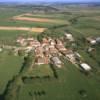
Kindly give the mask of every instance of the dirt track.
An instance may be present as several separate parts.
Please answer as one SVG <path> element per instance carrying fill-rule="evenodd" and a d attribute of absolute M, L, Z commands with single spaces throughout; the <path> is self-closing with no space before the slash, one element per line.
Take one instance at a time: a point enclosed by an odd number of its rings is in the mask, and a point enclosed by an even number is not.
<path fill-rule="evenodd" d="M 27 31 L 38 32 L 42 32 L 46 29 L 44 28 L 35 28 L 23 27 L 12 27 L 4 26 L 0 26 L 0 30 L 18 30 Z"/>

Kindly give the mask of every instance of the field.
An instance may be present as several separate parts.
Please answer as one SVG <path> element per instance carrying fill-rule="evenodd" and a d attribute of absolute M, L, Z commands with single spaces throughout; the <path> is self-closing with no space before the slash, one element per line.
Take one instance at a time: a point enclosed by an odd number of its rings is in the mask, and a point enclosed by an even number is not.
<path fill-rule="evenodd" d="M 34 80 L 33 83 L 28 83 L 23 85 L 18 94 L 19 94 L 18 98 L 16 99 L 21 100 L 32 100 L 32 98 L 41 100 L 46 100 L 51 97 L 52 97 L 52 100 L 67 100 L 65 99 L 72 100 L 85 100 L 83 99 L 90 100 L 99 100 L 100 97 L 99 92 L 100 88 L 99 83 L 100 82 L 94 79 L 96 78 L 92 76 L 88 77 L 83 74 L 77 70 L 75 66 L 72 65 L 68 62 L 67 61 L 63 69 L 57 69 L 57 73 L 59 77 L 58 79 L 52 79 L 52 78 L 48 80 L 43 79 L 41 80 Z M 87 97 L 83 97 L 79 92 L 82 90 L 85 90 L 87 93 Z M 39 93 L 37 93 L 42 91 L 45 91 L 45 94 L 43 95 L 39 95 Z"/>
<path fill-rule="evenodd" d="M 23 27 L 10 27 L 0 26 L 0 30 L 15 30 L 26 31 L 30 31 L 39 33 L 44 32 L 45 28 L 35 28 Z"/>
<path fill-rule="evenodd" d="M 27 76 L 31 77 L 29 76 L 34 77 L 38 77 L 36 76 L 40 77 L 49 76 L 53 77 L 53 72 L 49 65 L 42 65 L 38 66 L 40 65 L 35 65 L 32 71 L 30 71 L 26 73 L 25 72 L 25 76 L 29 77 Z"/>
<path fill-rule="evenodd" d="M 27 36 L 28 34 L 27 35 L 28 32 L 27 31 L 23 31 L 13 30 L 0 30 L 0 43 L 3 44 L 1 43 L 8 45 L 6 44 L 14 45 L 16 41 L 15 41 L 18 37 L 22 35 Z"/>
<path fill-rule="evenodd" d="M 54 23 L 59 24 L 60 23 L 64 23 L 68 24 L 68 22 L 64 20 L 51 19 L 44 18 L 40 18 L 32 17 L 34 18 L 26 17 L 20 16 L 22 17 L 17 16 L 19 17 L 14 17 L 13 20 L 19 20 L 23 21 L 36 22 L 49 23 Z"/>
<path fill-rule="evenodd" d="M 34 66 L 33 70 L 31 72 L 27 72 L 23 74 L 22 73 L 18 73 L 22 67 L 23 62 L 23 58 L 18 56 L 15 56 L 8 51 L 4 51 L 0 53 L 0 100 L 4 99 L 1 99 L 1 95 L 10 97 L 10 99 L 5 99 L 8 100 L 61 100 L 100 100 L 100 64 L 97 62 L 100 62 L 100 53 L 99 48 L 96 55 L 95 56 L 96 60 L 90 57 L 88 53 L 86 53 L 86 48 L 87 46 L 82 39 L 87 37 L 88 36 L 100 36 L 100 7 L 86 7 L 70 6 L 66 5 L 61 7 L 61 8 L 57 6 L 63 12 L 58 12 L 52 13 L 48 12 L 44 13 L 37 12 L 33 13 L 32 10 L 33 12 L 34 6 L 33 8 L 30 6 L 26 7 L 6 6 L 0 7 L 0 44 L 12 45 L 16 45 L 15 40 L 20 36 L 35 36 L 36 38 L 45 36 L 49 36 L 55 38 L 61 38 L 64 34 L 66 32 L 70 32 L 75 37 L 76 43 L 77 41 L 79 45 L 78 47 L 78 51 L 82 56 L 86 62 L 92 66 L 93 70 L 93 71 L 88 74 L 90 75 L 86 75 L 69 62 L 64 60 L 64 66 L 60 69 L 54 66 L 42 65 L 44 66 Z M 17 75 L 21 81 L 20 83 L 18 79 L 16 79 L 12 82 L 10 86 L 6 86 L 8 82 L 13 79 L 13 77 Z M 29 81 L 25 82 L 23 81 L 23 77 L 29 78 Z M 82 94 L 81 95 L 81 91 L 86 92 Z M 41 33 L 42 31 L 42 34 L 38 34 L 36 33 Z M 29 67 L 28 65 L 24 67 Z M 55 78 L 55 74 L 56 72 L 56 76 Z M 31 81 L 30 79 L 29 77 L 31 77 Z M 15 89 L 18 88 L 17 90 Z"/>
<path fill-rule="evenodd" d="M 3 52 L 1 52 L 0 55 L 0 93 L 1 95 L 4 91 L 8 82 L 8 81 L 12 80 L 13 76 L 17 75 L 19 71 L 21 68 L 22 62 L 23 64 L 23 59 L 21 57 L 17 57 L 13 55 L 9 54 L 9 52 L 5 51 Z"/>
<path fill-rule="evenodd" d="M 26 10 L 26 8 L 23 12 L 23 10 L 19 10 L 19 8 L 12 8 L 14 7 L 8 8 L 2 8 L 1 6 L 0 12 L 0 16 L 1 14 L 0 19 L 0 23 L 1 21 L 0 26 L 8 26 L 23 27 L 37 27 L 38 28 L 39 27 L 44 28 L 48 28 L 59 25 L 65 24 L 69 24 L 70 23 L 66 20 L 57 19 L 55 20 L 51 19 L 50 21 L 52 21 L 52 23 L 48 22 L 44 22 L 46 21 L 45 20 L 40 19 L 41 17 L 39 19 L 41 20 L 42 20 L 42 22 L 40 21 L 36 22 L 38 21 L 28 21 L 27 20 L 25 21 L 21 19 L 20 21 L 18 20 L 16 20 L 12 19 L 16 16 L 18 16 L 23 15 L 23 14 Z M 37 20 L 38 20 L 38 18 L 39 17 L 35 17 Z M 30 17 L 26 17 L 29 19 L 30 19 Z M 47 21 L 50 20 L 46 18 L 47 20 Z M 10 14 L 5 13 L 7 12 Z M 54 14 L 53 17 L 55 16 Z"/>

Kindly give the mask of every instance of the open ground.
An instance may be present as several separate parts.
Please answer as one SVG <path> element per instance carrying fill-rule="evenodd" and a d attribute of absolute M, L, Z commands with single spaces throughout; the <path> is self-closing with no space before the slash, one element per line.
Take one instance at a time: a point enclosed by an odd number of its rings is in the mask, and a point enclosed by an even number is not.
<path fill-rule="evenodd" d="M 35 28 L 23 27 L 16 27 L 4 26 L 0 26 L 0 30 L 15 30 L 26 31 L 30 31 L 39 33 L 43 32 L 46 28 Z"/>

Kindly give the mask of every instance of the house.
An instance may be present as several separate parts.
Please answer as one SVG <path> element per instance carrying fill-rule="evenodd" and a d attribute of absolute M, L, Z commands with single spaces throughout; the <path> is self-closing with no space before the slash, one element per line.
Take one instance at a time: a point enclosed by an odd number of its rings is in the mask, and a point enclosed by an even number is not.
<path fill-rule="evenodd" d="M 47 45 L 43 47 L 44 51 L 49 51 L 49 45 Z"/>
<path fill-rule="evenodd" d="M 74 39 L 72 35 L 73 34 L 66 33 L 65 35 L 66 39 L 72 42 L 74 41 Z"/>
<path fill-rule="evenodd" d="M 91 45 L 95 45 L 96 44 L 96 40 L 94 38 L 90 37 L 88 37 L 87 40 Z"/>
<path fill-rule="evenodd" d="M 89 52 L 95 51 L 95 48 L 89 47 L 88 49 L 88 53 Z"/>
<path fill-rule="evenodd" d="M 48 40 L 49 42 L 53 40 L 51 37 L 48 37 Z"/>
<path fill-rule="evenodd" d="M 35 49 L 35 54 L 38 58 L 39 55 L 39 57 L 43 57 L 44 56 L 43 52 L 43 48 L 41 46 L 36 48 Z"/>
<path fill-rule="evenodd" d="M 49 57 L 50 56 L 50 52 L 49 51 L 45 51 L 43 52 L 45 57 Z"/>
<path fill-rule="evenodd" d="M 35 60 L 35 64 L 39 65 L 44 64 L 48 64 L 49 62 L 49 58 L 47 57 L 37 57 Z"/>
<path fill-rule="evenodd" d="M 56 44 L 55 40 L 51 39 L 49 43 L 51 43 L 49 44 L 55 46 Z"/>
<path fill-rule="evenodd" d="M 35 48 L 39 46 L 40 46 L 40 42 L 39 41 L 34 39 L 35 40 L 30 41 L 29 44 L 31 46 L 35 47 Z"/>
<path fill-rule="evenodd" d="M 77 52 L 75 52 L 75 56 L 81 58 L 81 55 Z"/>
<path fill-rule="evenodd" d="M 70 49 L 66 49 L 65 55 L 72 54 L 73 54 L 73 51 Z"/>
<path fill-rule="evenodd" d="M 50 45 L 49 48 L 50 54 L 57 54 L 58 52 L 58 50 L 54 47 L 56 46 Z"/>
<path fill-rule="evenodd" d="M 100 37 L 97 37 L 96 40 L 97 43 L 100 43 Z"/>
<path fill-rule="evenodd" d="M 62 41 L 58 39 L 55 40 L 57 45 L 63 45 Z"/>
<path fill-rule="evenodd" d="M 48 44 L 49 42 L 48 38 L 43 38 L 42 41 L 42 43 L 44 43 Z"/>
<path fill-rule="evenodd" d="M 60 52 L 65 53 L 67 50 L 64 46 L 62 42 L 62 40 L 61 42 L 58 38 L 56 41 L 56 47 Z"/>
<path fill-rule="evenodd" d="M 56 47 L 60 52 L 64 53 L 68 50 L 62 45 L 56 45 Z"/>
<path fill-rule="evenodd" d="M 45 63 L 45 64 L 49 64 L 50 62 L 49 57 L 47 56 L 44 57 Z"/>
<path fill-rule="evenodd" d="M 66 54 L 67 59 L 74 64 L 76 64 L 76 61 L 74 53 L 69 53 L 71 54 Z"/>
<path fill-rule="evenodd" d="M 41 44 L 43 47 L 49 45 L 49 41 L 48 38 L 43 38 Z"/>
<path fill-rule="evenodd" d="M 19 37 L 16 42 L 19 43 L 21 43 L 25 41 L 26 40 L 22 37 Z"/>
<path fill-rule="evenodd" d="M 29 37 L 28 39 L 27 37 L 27 41 L 34 41 L 34 38 L 33 37 Z"/>
<path fill-rule="evenodd" d="M 37 57 L 35 60 L 35 64 L 39 65 L 44 64 L 45 64 L 44 58 L 42 57 Z"/>
<path fill-rule="evenodd" d="M 60 68 L 61 68 L 62 63 L 60 59 L 57 57 L 52 57 L 51 60 L 53 63 L 55 65 Z"/>
<path fill-rule="evenodd" d="M 34 47 L 29 46 L 27 48 L 26 46 L 26 51 L 27 53 L 31 51 L 33 48 Z"/>
<path fill-rule="evenodd" d="M 19 37 L 16 42 L 23 46 L 26 46 L 27 44 L 26 38 L 25 40 L 23 37 Z"/>
<path fill-rule="evenodd" d="M 91 69 L 91 68 L 88 64 L 84 63 L 80 64 L 80 66 L 83 70 L 88 71 L 92 70 Z"/>

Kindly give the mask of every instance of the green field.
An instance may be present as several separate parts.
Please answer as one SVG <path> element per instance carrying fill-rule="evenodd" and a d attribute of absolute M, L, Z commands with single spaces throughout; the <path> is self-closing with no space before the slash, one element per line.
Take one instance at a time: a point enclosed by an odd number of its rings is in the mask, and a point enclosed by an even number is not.
<path fill-rule="evenodd" d="M 33 83 L 28 83 L 23 85 L 20 90 L 18 94 L 19 94 L 18 98 L 16 99 L 21 100 L 32 100 L 32 98 L 36 99 L 37 100 L 51 100 L 50 96 L 51 98 L 52 96 L 52 100 L 67 100 L 65 99 L 72 100 L 98 100 L 100 99 L 99 90 L 100 90 L 99 81 L 98 82 L 95 78 L 95 76 L 90 76 L 88 77 L 83 74 L 78 70 L 77 69 L 77 68 L 70 63 L 68 62 L 66 62 L 65 66 L 61 69 L 56 69 L 57 71 L 58 77 L 59 75 L 58 79 L 52 79 L 52 78 L 49 80 L 41 79 L 43 80 L 34 80 Z M 81 90 L 85 90 L 87 94 L 87 97 L 84 98 L 81 94 L 80 96 L 79 90 L 80 92 Z M 45 91 L 45 95 L 41 95 L 41 96 L 35 94 L 35 92 L 40 92 L 38 91 L 42 92 L 40 91 Z"/>
<path fill-rule="evenodd" d="M 63 20 L 60 20 L 60 17 L 59 20 L 61 21 L 57 22 L 59 21 L 56 22 L 56 21 L 53 23 L 39 22 L 34 22 L 22 21 L 18 21 L 11 19 L 15 16 L 17 16 L 26 12 L 21 9 L 20 11 L 19 8 L 14 8 L 16 9 L 10 8 L 2 8 L 1 6 L 0 13 L 0 26 L 17 26 L 21 27 L 19 26 L 33 27 L 42 27 L 49 28 L 55 26 L 61 25 L 64 24 L 68 24 L 68 23 L 67 19 Z M 51 15 L 54 17 L 55 17 L 55 15 Z M 38 19 L 38 14 L 37 17 Z M 56 18 L 55 20 L 57 20 Z"/>
<path fill-rule="evenodd" d="M 27 17 L 34 18 L 35 17 L 40 18 L 44 18 L 57 19 L 55 20 L 60 19 L 65 20 L 66 19 L 67 20 L 73 18 L 74 16 L 70 14 L 64 14 L 66 15 L 62 14 L 57 13 L 59 14 L 51 14 L 47 13 L 49 14 L 37 14 L 27 15 L 23 15 L 23 17 Z"/>
<path fill-rule="evenodd" d="M 8 44 L 12 45 L 15 44 L 16 40 L 18 37 L 23 35 L 24 36 L 30 35 L 27 33 L 29 32 L 23 31 L 14 31 L 10 30 L 12 31 L 8 30 L 10 31 L 4 30 L 0 30 L 0 43 L 3 44 Z"/>
<path fill-rule="evenodd" d="M 34 67 L 33 65 L 33 70 L 29 71 L 30 72 L 25 73 L 25 76 L 29 77 L 27 76 L 31 77 L 30 76 L 36 77 L 36 76 L 40 77 L 49 76 L 53 77 L 53 72 L 49 65 L 35 65 Z"/>
<path fill-rule="evenodd" d="M 18 74 L 18 73 L 21 68 L 22 62 L 23 64 L 23 59 L 20 57 L 9 54 L 9 52 L 5 51 L 4 51 L 0 53 L 0 93 L 1 95 L 4 91 L 8 82 L 8 81 L 12 80 L 13 77 Z"/>

